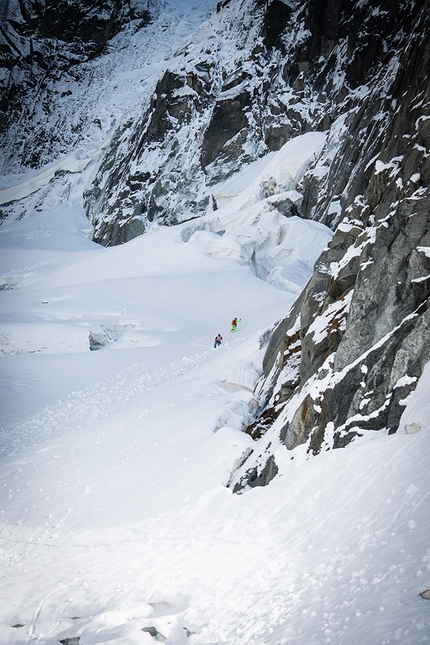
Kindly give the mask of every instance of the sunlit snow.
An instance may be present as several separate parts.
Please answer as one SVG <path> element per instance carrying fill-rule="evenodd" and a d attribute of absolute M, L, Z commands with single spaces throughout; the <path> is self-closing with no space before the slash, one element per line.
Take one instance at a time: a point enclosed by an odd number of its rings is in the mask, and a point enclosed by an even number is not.
<path fill-rule="evenodd" d="M 243 250 L 245 238 L 256 246 L 277 229 L 279 219 L 264 200 L 248 199 L 255 191 L 255 182 L 242 195 L 248 206 L 234 212 L 232 203 L 205 218 L 207 229 L 184 232 L 192 223 L 169 229 L 155 226 L 145 235 L 119 247 L 104 250 L 88 240 L 78 199 L 1 227 L 3 290 L 2 295 L 2 453 L 1 472 L 2 601 L 0 611 L 0 643 L 49 643 L 80 637 L 80 645 L 148 643 L 165 638 L 170 644 L 259 643 L 391 643 L 400 634 L 402 644 L 424 642 L 429 632 L 428 606 L 421 596 L 430 586 L 427 453 L 430 439 L 427 409 L 428 370 L 406 408 L 398 435 L 370 434 L 368 442 L 308 459 L 289 460 L 286 449 L 277 454 L 282 474 L 266 488 L 233 495 L 226 487 L 235 469 L 252 450 L 252 439 L 242 432 L 258 407 L 253 390 L 261 370 L 265 331 L 287 312 L 297 294 L 277 288 L 256 276 Z M 310 244 L 318 253 L 331 237 L 328 231 L 312 222 L 282 217 L 284 226 L 293 226 L 291 259 L 307 257 Z M 225 339 L 221 348 L 213 349 L 213 337 L 220 332 Z M 234 315 L 243 320 L 234 335 L 229 324 Z M 99 351 L 89 351 L 90 336 L 99 340 Z M 224 235 L 211 231 L 215 215 Z"/>
<path fill-rule="evenodd" d="M 170 229 L 154 225 L 146 234 L 122 246 L 106 249 L 90 242 L 90 226 L 82 211 L 82 190 L 92 168 L 83 164 L 71 179 L 73 189 L 67 200 L 55 202 L 18 220 L 9 219 L 0 226 L 0 368 L 1 372 L 0 437 L 0 644 L 137 645 L 165 642 L 175 645 L 321 645 L 380 645 L 397 642 L 412 645 L 430 641 L 430 535 L 428 457 L 430 448 L 429 401 L 430 372 L 428 367 L 407 402 L 397 435 L 369 431 L 359 444 L 309 457 L 299 446 L 292 454 L 279 444 L 275 455 L 281 472 L 268 486 L 233 495 L 227 484 L 256 444 L 243 431 L 254 418 L 259 403 L 253 390 L 261 373 L 268 332 L 288 311 L 310 276 L 314 262 L 331 237 L 330 231 L 318 223 L 281 215 L 274 206 L 273 195 L 287 194 L 299 202 L 298 181 L 326 139 L 323 133 L 308 133 L 218 187 L 221 207 L 202 218 Z M 219 332 L 224 338 L 222 346 L 214 350 L 213 339 Z M 234 316 L 242 318 L 236 333 L 229 331 Z M 320 333 L 324 323 L 315 321 L 315 334 Z M 183 12 L 193 10 L 193 3 L 186 3 Z"/>

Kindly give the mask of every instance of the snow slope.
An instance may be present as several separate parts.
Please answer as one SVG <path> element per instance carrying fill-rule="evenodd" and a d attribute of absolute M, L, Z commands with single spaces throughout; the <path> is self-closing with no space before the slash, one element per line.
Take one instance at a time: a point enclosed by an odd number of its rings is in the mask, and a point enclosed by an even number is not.
<path fill-rule="evenodd" d="M 165 642 L 175 645 L 281 645 L 425 643 L 430 640 L 429 402 L 430 370 L 426 371 L 406 406 L 397 436 L 371 432 L 358 444 L 311 458 L 298 448 L 293 457 L 284 447 L 280 473 L 268 486 L 233 495 L 226 485 L 255 444 L 244 431 L 259 406 L 254 393 L 270 328 L 284 316 L 310 276 L 313 263 L 332 235 L 323 225 L 278 213 L 275 200 L 286 199 L 301 207 L 296 183 L 326 140 L 323 133 L 308 133 L 212 190 L 220 210 L 172 229 L 157 227 L 126 245 L 104 250 L 90 241 L 91 231 L 82 210 L 82 192 L 112 134 L 126 119 L 140 114 L 157 81 L 189 34 L 195 31 L 217 3 L 165 0 L 156 19 L 146 30 L 121 32 L 78 82 L 69 77 L 49 101 L 50 117 L 36 104 L 32 122 L 36 131 L 63 132 L 64 139 L 37 152 L 44 170 L 1 177 L 0 201 L 12 215 L 0 228 L 0 644 L 135 645 Z M 36 138 L 12 147 L 8 162 L 18 160 L 23 144 L 41 146 Z M 235 335 L 228 328 L 233 315 L 243 319 Z M 213 337 L 220 331 L 224 337 L 222 348 L 213 349 Z M 77 147 L 72 133 L 83 123 L 83 134 Z M 233 69 L 238 59 L 226 42 Z M 237 37 L 248 37 L 238 21 Z M 208 35 L 203 27 L 198 38 L 205 44 Z M 18 128 L 10 140 L 21 141 Z"/>
<path fill-rule="evenodd" d="M 293 461 L 286 450 L 281 473 L 268 487 L 233 495 L 225 486 L 254 445 L 243 431 L 259 407 L 253 391 L 259 375 L 268 331 L 292 304 L 331 233 L 314 222 L 282 216 L 260 190 L 267 178 L 295 177 L 299 171 L 293 145 L 289 166 L 288 148 L 245 171 L 252 182 L 242 187 L 222 208 L 200 220 L 169 229 L 158 227 L 125 245 L 104 250 L 88 240 L 78 187 L 69 200 L 0 227 L 2 267 L 1 320 L 1 411 L 0 514 L 1 562 L 0 643 L 8 644 L 130 645 L 160 642 L 195 645 L 271 645 L 423 643 L 430 639 L 429 603 L 419 595 L 430 588 L 430 529 L 427 456 L 430 442 L 427 396 L 430 374 L 427 369 L 406 407 L 399 434 L 369 433 L 368 441 L 310 459 L 298 449 Z M 323 141 L 318 133 L 301 141 L 310 145 L 301 167 Z M 229 322 L 235 315 L 243 319 L 236 334 L 230 333 Z M 216 351 L 211 344 L 219 331 L 225 339 Z M 285 184 L 278 191 L 295 188 Z"/>

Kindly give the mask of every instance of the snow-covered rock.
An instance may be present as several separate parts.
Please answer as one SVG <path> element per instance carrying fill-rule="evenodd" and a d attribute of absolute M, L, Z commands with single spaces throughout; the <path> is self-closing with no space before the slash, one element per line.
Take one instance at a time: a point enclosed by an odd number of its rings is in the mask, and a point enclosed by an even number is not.
<path fill-rule="evenodd" d="M 294 307 L 272 336 L 265 361 L 264 375 L 258 388 L 262 400 L 260 432 L 256 422 L 252 431 L 258 436 L 267 430 L 267 419 L 271 418 L 271 426 L 236 481 L 236 487 L 266 483 L 278 470 L 277 463 L 282 461 L 282 451 L 267 448 L 281 443 L 288 451 L 303 443 L 310 454 L 344 446 L 371 431 L 395 433 L 398 429 L 404 406 L 430 358 L 429 344 L 430 322 L 428 307 L 430 266 L 426 250 L 430 243 L 429 146 L 430 100 L 427 71 L 430 61 L 427 43 L 430 31 L 429 13 L 424 7 L 412 25 L 404 50 L 386 73 L 384 86 L 374 85 L 385 92 L 384 102 L 391 107 L 381 115 L 372 115 L 374 107 L 365 100 L 327 173 L 318 173 L 318 162 L 305 180 L 318 185 L 321 195 L 309 211 L 312 192 L 302 209 L 314 217 L 324 213 L 324 203 L 333 187 L 333 179 L 337 182 L 336 196 L 322 220 L 336 222 L 342 218 L 328 247 L 316 262 L 313 276 Z M 353 132 L 364 132 L 367 128 L 367 144 L 360 148 L 347 176 L 340 170 L 352 153 L 345 143 L 351 141 Z M 323 157 L 333 148 L 329 135 Z M 344 120 L 337 126 L 337 132 L 347 127 Z"/>
<path fill-rule="evenodd" d="M 429 116 L 428 53 L 430 9 L 429 1 L 220 0 L 180 0 L 113 2 L 9 0 L 1 5 L 2 151 L 0 254 L 0 509 L 1 565 L 0 642 L 5 644 L 140 645 L 164 641 L 172 645 L 372 643 L 425 644 L 429 637 L 430 568 L 428 495 L 429 407 Z M 232 316 L 242 318 L 236 333 L 229 332 Z M 221 347 L 212 347 L 217 332 L 225 336 Z"/>

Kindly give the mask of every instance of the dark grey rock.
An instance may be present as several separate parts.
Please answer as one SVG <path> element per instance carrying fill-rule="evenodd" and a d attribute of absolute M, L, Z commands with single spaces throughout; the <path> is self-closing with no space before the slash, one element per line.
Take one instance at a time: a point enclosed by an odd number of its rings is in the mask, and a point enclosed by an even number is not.
<path fill-rule="evenodd" d="M 258 486 L 266 485 L 268 483 L 275 477 L 278 472 L 278 468 L 274 459 L 273 455 L 270 455 L 265 464 L 262 470 L 257 467 L 254 467 L 246 471 L 246 484 L 251 488 Z M 243 484 L 236 484 L 232 492 L 239 492 L 243 488 Z"/>
<path fill-rule="evenodd" d="M 204 168 L 214 161 L 222 152 L 224 145 L 248 125 L 244 108 L 249 105 L 250 96 L 247 90 L 231 98 L 220 98 L 215 106 L 210 124 L 205 133 L 202 144 L 202 166 Z M 230 160 L 228 154 L 225 157 L 225 162 Z"/>
<path fill-rule="evenodd" d="M 428 126 L 419 126 L 429 122 L 430 89 L 427 74 L 430 64 L 430 14 L 427 2 L 419 14 L 407 18 L 412 32 L 399 56 L 399 65 L 382 102 L 389 107 L 384 126 L 374 131 L 374 106 L 366 100 L 348 125 L 348 133 L 330 166 L 330 171 L 312 187 L 312 178 L 308 180 L 307 202 L 302 209 L 302 215 L 316 214 L 318 206 L 336 199 L 341 206 L 337 216 L 340 223 L 328 247 L 316 263 L 313 276 L 289 315 L 276 328 L 268 345 L 263 364 L 263 375 L 257 389 L 264 403 L 260 409 L 261 420 L 270 419 L 272 424 L 232 483 L 237 490 L 250 485 L 251 478 L 260 485 L 268 484 L 274 470 L 274 457 L 267 445 L 272 436 L 291 450 L 304 443 L 309 453 L 315 454 L 331 448 L 343 448 L 369 430 L 396 433 L 408 394 L 414 389 L 430 356 L 430 260 L 427 249 L 430 245 L 430 175 Z M 355 152 L 350 148 L 353 134 L 374 138 L 369 148 Z M 358 80 L 374 68 L 362 56 L 354 77 Z M 290 330 L 295 330 L 299 338 L 294 342 L 295 356 L 289 351 L 292 336 Z M 370 38 L 368 52 L 375 52 L 379 46 Z M 329 50 L 337 46 L 333 33 Z M 299 362 L 294 371 L 294 360 Z"/>
<path fill-rule="evenodd" d="M 65 96 L 73 100 L 73 91 L 79 83 L 89 86 L 92 82 L 91 69 L 88 62 L 101 54 L 112 37 L 133 21 L 136 29 L 144 27 L 149 23 L 158 3 L 132 0 L 29 0 L 9 0 L 0 6 L 0 68 L 2 81 L 0 85 L 0 144 L 4 152 L 4 165 L 8 171 L 12 168 L 39 167 L 76 147 L 89 128 L 88 120 L 95 118 L 83 109 L 74 124 L 64 118 L 61 112 Z"/>
<path fill-rule="evenodd" d="M 166 642 L 167 640 L 154 626 L 151 626 L 147 627 L 143 627 L 141 631 L 148 633 L 158 642 Z"/>

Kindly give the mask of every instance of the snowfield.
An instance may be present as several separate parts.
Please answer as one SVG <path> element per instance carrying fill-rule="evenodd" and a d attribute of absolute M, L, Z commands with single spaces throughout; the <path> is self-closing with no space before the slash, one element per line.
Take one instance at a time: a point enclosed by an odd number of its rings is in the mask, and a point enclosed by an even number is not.
<path fill-rule="evenodd" d="M 428 391 L 430 373 L 427 369 L 406 407 L 400 430 L 395 437 L 371 432 L 358 443 L 311 458 L 296 448 L 294 461 L 283 446 L 277 450 L 281 473 L 268 487 L 233 495 L 226 485 L 253 448 L 253 441 L 243 430 L 259 408 L 253 390 L 259 376 L 269 329 L 288 311 L 332 233 L 314 222 L 281 216 L 257 187 L 268 176 L 284 176 L 288 161 L 284 150 L 247 172 L 252 182 L 203 219 L 168 229 L 156 225 L 146 234 L 125 245 L 105 250 L 90 242 L 78 195 L 65 203 L 17 221 L 10 220 L 2 225 L 1 364 L 1 564 L 0 643 L 53 645 L 54 643 L 132 645 L 160 641 L 178 645 L 317 643 L 379 644 L 398 641 L 412 645 L 430 640 L 429 602 L 419 595 L 430 588 L 428 453 L 430 440 Z M 275 288 L 269 280 L 272 271 L 289 276 Z M 234 335 L 229 324 L 234 315 L 242 319 Z M 213 337 L 220 332 L 225 342 L 214 350 Z M 316 133 L 311 148 L 321 145 L 321 135 Z M 251 257 L 260 257 L 260 274 Z"/>
<path fill-rule="evenodd" d="M 297 138 L 211 190 L 219 209 L 170 229 L 153 224 L 146 234 L 124 245 L 106 249 L 91 242 L 91 227 L 82 210 L 82 194 L 94 171 L 103 136 L 93 136 L 85 149 L 27 175 L 3 177 L 0 202 L 27 198 L 0 227 L 0 645 L 149 645 L 159 641 L 174 645 L 377 645 L 430 643 L 430 500 L 428 455 L 430 451 L 430 365 L 407 402 L 397 435 L 370 431 L 344 449 L 309 457 L 301 447 L 291 452 L 279 445 L 276 454 L 280 474 L 267 486 L 233 494 L 227 486 L 256 445 L 244 430 L 254 419 L 260 405 L 255 391 L 271 329 L 285 316 L 310 277 L 314 263 L 331 238 L 331 231 L 318 223 L 284 215 L 275 207 L 289 202 L 300 212 L 300 179 L 326 142 L 327 133 L 313 132 Z M 145 46 L 161 58 L 140 68 L 138 53 L 132 61 L 125 45 L 116 59 L 114 45 L 105 63 L 111 75 L 88 99 L 91 104 L 101 101 L 105 140 L 124 115 L 153 84 L 182 39 L 198 27 L 215 3 L 164 2 L 162 14 L 170 39 L 154 31 Z M 230 320 L 241 318 L 238 331 L 230 332 Z M 215 350 L 212 341 L 221 332 L 223 345 Z"/>

